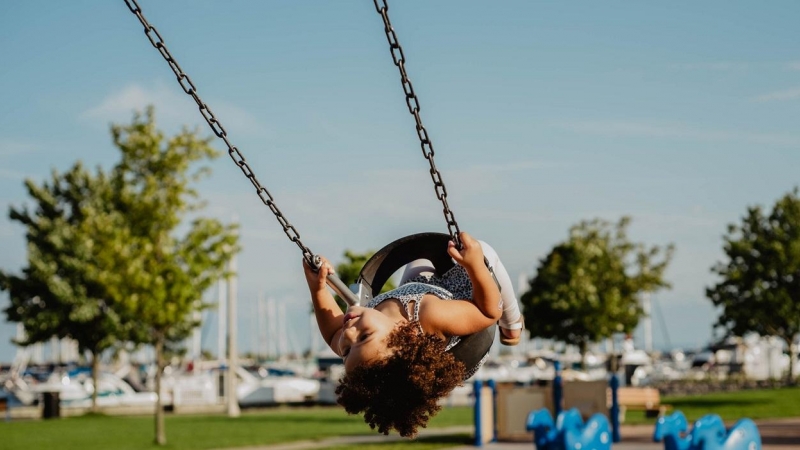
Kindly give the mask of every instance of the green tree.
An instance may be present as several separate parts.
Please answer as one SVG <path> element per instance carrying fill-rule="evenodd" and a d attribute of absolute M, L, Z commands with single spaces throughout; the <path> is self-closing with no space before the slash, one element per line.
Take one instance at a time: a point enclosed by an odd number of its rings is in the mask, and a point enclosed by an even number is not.
<path fill-rule="evenodd" d="M 548 255 L 540 261 L 536 276 L 529 281 L 529 289 L 521 298 L 527 325 L 532 335 L 561 341 L 578 346 L 583 360 L 589 344 L 621 332 L 628 333 L 634 330 L 643 314 L 639 299 L 640 293 L 651 292 L 670 286 L 662 277 L 674 251 L 672 244 L 663 248 L 630 242 L 626 233 L 631 219 L 623 217 L 616 225 L 599 219 L 583 222 L 571 228 L 568 239 L 554 247 Z"/>
<path fill-rule="evenodd" d="M 10 208 L 10 218 L 25 226 L 27 243 L 27 265 L 19 276 L 0 271 L 0 289 L 8 291 L 11 302 L 5 312 L 9 321 L 23 323 L 27 338 L 16 344 L 23 345 L 46 341 L 53 337 L 63 338 L 68 337 L 76 341 L 81 351 L 91 354 L 93 386 L 98 386 L 100 353 L 120 342 L 131 338 L 136 329 L 112 307 L 106 280 L 115 277 L 113 270 L 106 262 L 115 259 L 110 246 L 121 238 L 118 226 L 120 216 L 109 209 L 110 185 L 108 178 L 100 171 L 94 176 L 78 163 L 63 175 L 53 171 L 50 181 L 38 185 L 31 180 L 26 180 L 25 185 L 36 208 Z M 92 410 L 97 411 L 97 388 L 92 393 Z"/>
<path fill-rule="evenodd" d="M 166 443 L 161 393 L 161 375 L 166 363 L 165 355 L 180 351 L 179 344 L 197 324 L 193 319 L 195 313 L 206 306 L 201 299 L 203 292 L 222 276 L 227 262 L 239 247 L 234 225 L 224 225 L 217 220 L 199 216 L 202 205 L 192 184 L 209 172 L 207 167 L 193 168 L 199 163 L 217 156 L 208 139 L 186 129 L 169 139 L 156 128 L 153 109 L 149 108 L 144 114 L 135 114 L 131 125 L 112 125 L 113 143 L 121 151 L 121 161 L 106 174 L 100 171 L 93 177 L 78 164 L 64 176 L 54 174 L 52 183 L 40 187 L 31 182 L 26 184 L 37 205 L 35 212 L 12 209 L 12 218 L 26 224 L 27 230 L 29 265 L 20 277 L 0 273 L 1 287 L 11 293 L 12 304 L 6 311 L 10 320 L 24 323 L 30 342 L 44 341 L 52 336 L 71 336 L 97 357 L 100 351 L 120 341 L 152 345 L 156 352 L 156 391 L 159 395 L 155 413 L 155 441 L 160 444 Z"/>
<path fill-rule="evenodd" d="M 749 332 L 780 337 L 786 343 L 790 356 L 789 370 L 786 375 L 787 382 L 793 382 L 793 344 L 800 332 L 800 198 L 797 187 L 777 201 L 771 211 L 767 213 L 760 206 L 750 207 L 739 225 L 730 223 L 723 248 L 728 260 L 715 265 L 711 270 L 721 277 L 722 281 L 707 290 L 707 297 L 722 311 L 716 324 L 732 335 L 742 335 Z"/>
<path fill-rule="evenodd" d="M 162 371 L 166 364 L 164 356 L 169 344 L 183 340 L 197 324 L 193 318 L 195 312 L 207 306 L 202 301 L 202 293 L 224 274 L 226 263 L 238 249 L 236 226 L 223 224 L 217 220 L 198 216 L 202 205 L 192 184 L 210 171 L 207 167 L 193 168 L 197 164 L 219 155 L 210 145 L 210 138 L 200 138 L 197 132 L 185 130 L 168 139 L 156 127 L 153 111 L 150 107 L 144 115 L 136 114 L 131 125 L 112 125 L 113 142 L 123 155 L 111 178 L 116 208 L 123 214 L 130 237 L 124 244 L 131 258 L 125 262 L 125 281 L 113 284 L 116 303 L 126 316 L 135 317 L 140 328 L 145 331 L 143 342 L 155 347 L 157 369 L 155 383 L 159 397 L 156 409 L 156 443 L 166 444 L 164 417 L 160 395 Z M 187 225 L 190 213 L 193 219 Z"/>
<path fill-rule="evenodd" d="M 337 276 L 348 286 L 354 284 L 357 280 L 363 267 L 370 258 L 374 255 L 375 251 L 369 251 L 362 253 L 356 253 L 350 250 L 346 250 L 344 254 L 345 261 L 339 263 L 335 268 Z M 396 287 L 390 278 L 384 285 L 380 293 L 386 292 Z M 347 307 L 347 304 L 337 294 L 335 298 L 340 307 L 345 311 Z"/>

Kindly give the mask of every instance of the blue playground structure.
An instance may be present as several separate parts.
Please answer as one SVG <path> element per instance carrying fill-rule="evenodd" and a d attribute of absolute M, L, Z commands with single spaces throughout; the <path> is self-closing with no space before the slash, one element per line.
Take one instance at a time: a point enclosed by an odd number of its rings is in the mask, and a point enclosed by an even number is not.
<path fill-rule="evenodd" d="M 762 450 L 760 434 L 754 422 L 747 418 L 739 420 L 730 430 L 726 430 L 725 426 L 721 418 L 715 414 L 706 415 L 696 421 L 690 432 L 687 420 L 682 412 L 678 411 L 672 414 L 658 419 L 654 432 L 653 438 L 655 442 L 664 442 L 665 450 Z"/>
<path fill-rule="evenodd" d="M 688 450 L 691 445 L 691 436 L 687 435 L 688 427 L 688 423 L 684 414 L 680 411 L 676 411 L 675 413 L 661 417 L 657 420 L 653 437 L 653 442 L 664 442 L 665 450 Z"/>
<path fill-rule="evenodd" d="M 545 408 L 531 411 L 526 419 L 526 431 L 533 431 L 533 442 L 536 450 L 604 450 L 611 449 L 613 442 L 620 442 L 619 404 L 618 397 L 619 380 L 613 374 L 609 381 L 611 405 L 608 409 L 611 421 L 602 413 L 593 414 L 585 424 L 580 412 L 576 407 L 563 412 L 563 387 L 558 363 L 556 363 L 556 374 L 553 385 L 553 404 L 556 417 L 555 422 L 549 409 Z M 761 438 L 758 428 L 752 420 L 747 418 L 741 419 L 728 430 L 719 415 L 709 414 L 695 421 L 691 429 L 685 416 L 681 411 L 657 419 L 653 437 L 654 442 L 663 442 L 665 450 L 762 450 Z M 482 404 L 479 393 L 480 383 L 476 381 L 476 406 Z M 480 422 L 476 407 L 476 437 L 480 435 Z M 476 446 L 481 446 L 480 440 L 476 440 Z M 495 425 L 494 437 L 496 440 L 497 430 Z M 495 383 L 490 383 L 494 393 Z"/>
<path fill-rule="evenodd" d="M 534 437 L 533 441 L 537 450 L 560 450 L 557 444 L 560 440 L 558 434 L 564 430 L 557 430 L 550 411 L 546 409 L 534 410 L 528 415 L 526 423 L 526 430 L 534 432 Z"/>
<path fill-rule="evenodd" d="M 526 424 L 526 429 L 534 432 L 534 443 L 537 450 L 611 450 L 612 441 L 611 431 L 608 419 L 602 414 L 595 414 L 584 424 L 580 412 L 574 408 L 559 413 L 554 424 L 550 411 L 546 409 L 535 410 L 529 413 Z"/>

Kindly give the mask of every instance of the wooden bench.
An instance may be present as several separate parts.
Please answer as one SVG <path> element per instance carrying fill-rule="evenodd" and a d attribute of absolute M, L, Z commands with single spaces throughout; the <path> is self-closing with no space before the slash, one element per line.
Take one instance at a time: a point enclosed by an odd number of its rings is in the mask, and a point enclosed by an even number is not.
<path fill-rule="evenodd" d="M 664 415 L 672 407 L 661 404 L 660 395 L 659 391 L 653 388 L 622 387 L 618 389 L 618 401 L 620 408 L 620 422 L 624 422 L 625 414 L 627 410 L 635 410 L 644 411 L 647 417 L 656 417 Z M 608 405 L 611 406 L 611 391 L 609 388 L 608 393 Z"/>

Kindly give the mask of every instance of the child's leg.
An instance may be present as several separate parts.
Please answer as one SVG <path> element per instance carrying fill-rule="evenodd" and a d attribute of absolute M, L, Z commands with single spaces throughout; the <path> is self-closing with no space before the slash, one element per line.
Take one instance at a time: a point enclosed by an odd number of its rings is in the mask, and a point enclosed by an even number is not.
<path fill-rule="evenodd" d="M 493 248 L 483 241 L 479 241 L 482 247 L 484 255 L 487 259 L 492 267 L 496 278 L 500 286 L 503 311 L 499 323 L 501 327 L 507 330 L 521 330 L 522 326 L 521 315 L 518 302 L 514 292 L 511 280 L 499 257 Z"/>
<path fill-rule="evenodd" d="M 431 276 L 435 274 L 435 269 L 431 261 L 424 259 L 417 259 L 406 265 L 402 276 L 400 282 L 401 285 L 407 281 L 420 275 Z"/>

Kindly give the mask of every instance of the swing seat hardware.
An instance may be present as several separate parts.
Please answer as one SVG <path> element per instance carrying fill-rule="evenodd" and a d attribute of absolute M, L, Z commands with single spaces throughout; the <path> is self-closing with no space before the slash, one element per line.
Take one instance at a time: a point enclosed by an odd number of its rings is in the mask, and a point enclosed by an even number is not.
<path fill-rule="evenodd" d="M 365 289 L 364 289 L 362 284 L 356 282 L 349 286 L 350 290 L 354 293 L 359 300 L 359 305 L 366 305 L 372 298 L 369 292 Z"/>
<path fill-rule="evenodd" d="M 484 257 L 484 262 L 492 277 L 498 289 L 498 291 L 502 291 L 502 288 L 498 279 L 497 278 L 494 268 L 490 263 L 488 259 L 489 258 Z"/>
<path fill-rule="evenodd" d="M 336 293 L 341 298 L 350 306 L 354 306 L 359 304 L 359 297 L 334 273 L 328 273 L 326 281 L 327 283 Z M 312 267 L 317 273 L 322 265 L 322 258 L 318 255 L 314 255 L 312 259 Z"/>
<path fill-rule="evenodd" d="M 359 275 L 357 291 L 361 305 L 365 305 L 368 300 L 379 294 L 384 285 L 395 272 L 407 264 L 418 259 L 426 259 L 431 261 L 437 276 L 441 276 L 453 267 L 455 263 L 447 252 L 448 244 L 452 237 L 448 234 L 432 232 L 425 232 L 404 237 L 390 243 L 377 252 L 366 262 Z M 474 372 L 491 347 L 495 337 L 496 323 L 488 328 L 467 336 L 463 336 L 459 342 L 449 350 L 456 359 L 464 363 L 468 373 Z"/>

